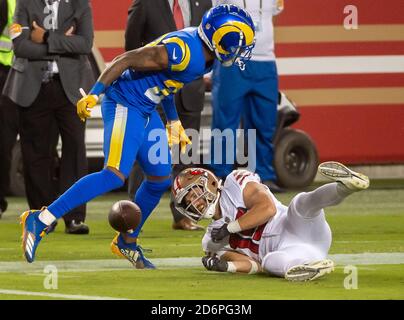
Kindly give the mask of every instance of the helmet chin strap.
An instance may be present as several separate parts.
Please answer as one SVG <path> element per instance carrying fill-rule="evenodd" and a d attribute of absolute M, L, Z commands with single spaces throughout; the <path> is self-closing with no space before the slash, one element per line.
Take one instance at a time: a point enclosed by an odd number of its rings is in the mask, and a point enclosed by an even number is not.
<path fill-rule="evenodd" d="M 216 206 L 220 197 L 219 195 L 216 200 L 211 204 L 209 206 L 206 210 L 206 211 L 203 216 L 204 219 L 211 219 L 214 215 L 216 211 Z"/>
<path fill-rule="evenodd" d="M 241 71 L 244 71 L 245 69 L 245 64 L 240 57 L 238 57 L 235 59 L 234 64 L 235 64 L 239 67 Z M 240 51 L 242 43 L 244 36 L 242 32 L 240 32 L 239 45 L 237 50 L 235 54 L 237 57 Z"/>
<path fill-rule="evenodd" d="M 222 187 L 222 180 L 219 180 L 218 185 L 218 194 L 215 201 L 208 207 L 205 213 L 202 218 L 206 219 L 210 219 L 215 215 L 216 211 L 216 206 L 220 198 L 221 193 L 220 192 L 220 191 Z"/>

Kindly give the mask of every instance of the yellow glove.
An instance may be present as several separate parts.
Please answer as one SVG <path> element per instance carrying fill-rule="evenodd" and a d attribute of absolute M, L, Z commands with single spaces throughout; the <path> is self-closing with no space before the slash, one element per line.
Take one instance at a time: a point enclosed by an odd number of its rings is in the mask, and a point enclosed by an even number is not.
<path fill-rule="evenodd" d="M 85 91 L 80 90 L 83 96 L 77 103 L 77 113 L 80 119 L 80 120 L 84 122 L 87 118 L 91 116 L 91 113 L 89 109 L 93 108 L 97 103 L 99 99 L 97 95 L 87 95 L 83 92 Z"/>
<path fill-rule="evenodd" d="M 181 149 L 181 153 L 185 153 L 187 143 L 188 144 L 192 144 L 191 140 L 188 137 L 185 132 L 185 130 L 179 120 L 175 120 L 175 121 L 168 122 L 166 126 L 166 130 L 168 141 L 170 148 L 175 144 L 179 144 Z"/>

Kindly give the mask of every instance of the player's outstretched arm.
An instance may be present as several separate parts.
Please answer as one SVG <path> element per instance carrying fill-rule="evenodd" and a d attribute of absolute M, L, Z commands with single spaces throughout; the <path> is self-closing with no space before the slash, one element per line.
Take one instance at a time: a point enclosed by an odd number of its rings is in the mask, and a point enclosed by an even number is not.
<path fill-rule="evenodd" d="M 212 271 L 225 272 L 229 272 L 233 273 L 237 272 L 242 273 L 254 274 L 258 272 L 262 272 L 262 269 L 258 262 L 243 254 L 236 252 L 229 252 L 224 253 L 220 258 L 216 255 L 207 255 L 202 258 L 202 262 L 206 269 Z"/>
<path fill-rule="evenodd" d="M 132 68 L 137 71 L 157 71 L 166 69 L 168 66 L 168 55 L 164 45 L 158 45 L 156 46 L 148 46 L 126 52 L 116 57 L 108 67 L 103 71 L 98 80 L 100 82 L 106 87 L 110 85 L 114 81 L 128 68 Z"/>
<path fill-rule="evenodd" d="M 122 73 L 128 68 L 132 68 L 138 71 L 156 71 L 166 69 L 168 66 L 168 57 L 167 52 L 164 46 L 160 45 L 156 46 L 144 47 L 126 52 L 121 55 L 116 57 L 106 69 L 102 73 L 93 87 L 87 95 L 81 88 L 81 92 L 83 96 L 77 103 L 77 114 L 82 121 L 85 121 L 91 114 L 90 110 L 97 104 L 99 97 L 112 82 L 119 78 Z"/>

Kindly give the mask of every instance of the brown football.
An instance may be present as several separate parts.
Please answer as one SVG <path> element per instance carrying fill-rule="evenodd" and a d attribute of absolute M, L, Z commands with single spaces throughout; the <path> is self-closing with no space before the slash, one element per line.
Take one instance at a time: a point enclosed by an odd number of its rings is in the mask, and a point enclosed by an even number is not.
<path fill-rule="evenodd" d="M 119 232 L 125 233 L 134 231 L 137 227 L 141 221 L 141 211 L 138 205 L 131 201 L 127 200 L 120 200 L 113 205 L 109 213 L 108 219 L 110 224 L 112 228 Z"/>

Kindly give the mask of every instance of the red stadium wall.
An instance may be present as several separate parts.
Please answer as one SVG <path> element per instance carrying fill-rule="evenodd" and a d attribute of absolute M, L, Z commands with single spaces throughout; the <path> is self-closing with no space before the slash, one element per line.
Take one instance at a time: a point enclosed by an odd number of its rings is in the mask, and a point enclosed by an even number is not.
<path fill-rule="evenodd" d="M 276 51 L 280 76 L 280 89 L 286 92 L 300 108 L 301 118 L 296 127 L 304 130 L 311 135 L 318 148 L 321 160 L 337 160 L 353 164 L 380 163 L 404 163 L 404 0 L 285 0 L 285 10 L 276 20 Z M 124 31 L 128 8 L 132 0 L 116 0 L 112 6 L 101 0 L 92 0 L 96 33 L 96 44 L 100 49 L 106 61 L 110 61 L 114 56 L 122 52 Z M 344 13 L 344 8 L 349 5 L 355 5 L 358 11 L 358 29 L 346 30 L 343 23 L 348 14 Z"/>

